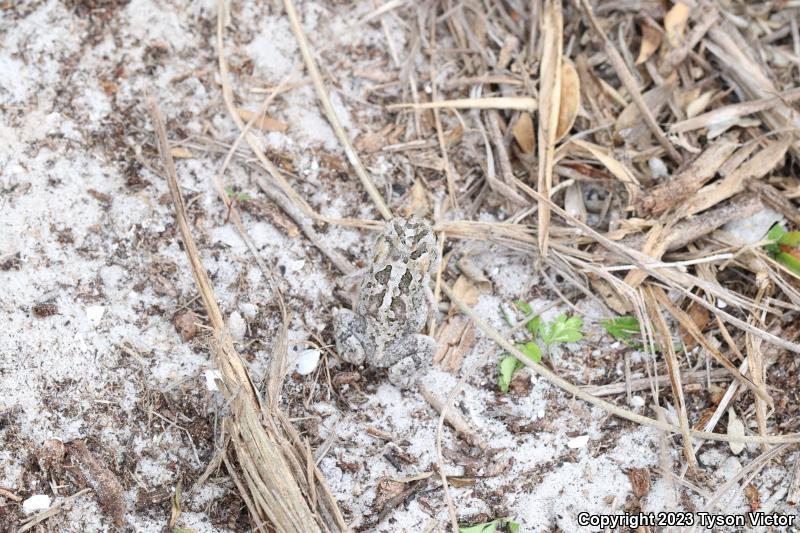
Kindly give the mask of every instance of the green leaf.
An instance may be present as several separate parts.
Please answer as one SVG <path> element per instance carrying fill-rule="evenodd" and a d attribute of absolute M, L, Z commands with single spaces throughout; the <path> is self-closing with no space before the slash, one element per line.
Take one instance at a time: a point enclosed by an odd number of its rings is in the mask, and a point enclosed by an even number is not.
<path fill-rule="evenodd" d="M 499 521 L 495 520 L 494 521 L 486 523 L 472 525 L 459 527 L 459 533 L 496 533 L 496 528 Z"/>
<path fill-rule="evenodd" d="M 518 533 L 520 529 L 520 525 L 516 522 L 511 520 L 508 520 L 506 524 L 510 532 L 511 533 Z"/>
<path fill-rule="evenodd" d="M 522 364 L 513 356 L 508 355 L 502 358 L 498 366 L 499 371 L 498 382 L 498 386 L 503 393 L 507 393 L 509 388 L 510 383 L 514 373 L 518 369 L 522 367 Z"/>
<path fill-rule="evenodd" d="M 237 196 L 237 200 L 240 201 L 248 201 L 252 199 L 252 197 L 247 193 L 241 193 Z"/>
<path fill-rule="evenodd" d="M 791 254 L 785 252 L 781 252 L 776 255 L 776 260 L 785 266 L 791 271 L 800 277 L 800 259 L 799 259 Z"/>
<path fill-rule="evenodd" d="M 638 321 L 634 316 L 621 316 L 602 321 L 601 326 L 613 337 L 617 340 L 626 341 L 630 339 L 635 335 L 640 334 L 640 329 Z"/>
<path fill-rule="evenodd" d="M 786 233 L 784 229 L 778 224 L 776 224 L 768 231 L 766 238 L 772 242 L 764 246 L 767 251 L 773 254 L 779 253 L 780 251 L 778 244 L 779 239 Z"/>
<path fill-rule="evenodd" d="M 171 514 L 170 518 L 168 522 L 168 529 L 174 529 L 181 514 L 181 501 L 182 481 L 183 480 L 179 479 L 175 488 L 175 491 L 172 497 L 171 502 Z"/>
<path fill-rule="evenodd" d="M 539 332 L 541 327 L 541 321 L 542 323 L 541 317 L 538 315 L 526 323 L 526 328 L 530 334 L 535 338 Z"/>
<path fill-rule="evenodd" d="M 540 328 L 540 335 L 544 343 L 548 346 L 558 342 L 576 342 L 582 338 L 582 333 L 580 332 L 583 322 L 581 318 L 577 316 L 572 316 L 568 318 L 564 315 L 560 315 L 551 323 L 544 325 Z"/>
<path fill-rule="evenodd" d="M 232 186 L 226 186 L 224 189 L 228 197 L 232 197 L 234 194 L 234 190 Z"/>
<path fill-rule="evenodd" d="M 515 304 L 525 316 L 532 314 L 532 309 L 530 305 L 526 301 L 522 300 L 518 300 L 515 303 Z"/>
<path fill-rule="evenodd" d="M 517 343 L 516 348 L 520 350 L 524 355 L 536 363 L 540 363 L 542 358 L 541 350 L 535 342 L 531 341 L 526 343 Z"/>
<path fill-rule="evenodd" d="M 777 242 L 779 245 L 783 245 L 791 247 L 800 247 L 800 231 L 793 231 L 784 233 L 778 238 Z"/>

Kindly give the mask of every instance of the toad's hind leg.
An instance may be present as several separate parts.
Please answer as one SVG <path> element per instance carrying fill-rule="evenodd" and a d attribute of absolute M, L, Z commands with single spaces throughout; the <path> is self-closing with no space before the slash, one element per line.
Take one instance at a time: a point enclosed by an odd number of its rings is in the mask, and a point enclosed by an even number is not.
<path fill-rule="evenodd" d="M 426 335 L 416 334 L 406 337 L 393 346 L 393 351 L 401 357 L 389 368 L 388 375 L 389 381 L 394 385 L 404 389 L 410 388 L 418 378 L 420 368 L 430 366 L 437 346 L 434 339 Z"/>

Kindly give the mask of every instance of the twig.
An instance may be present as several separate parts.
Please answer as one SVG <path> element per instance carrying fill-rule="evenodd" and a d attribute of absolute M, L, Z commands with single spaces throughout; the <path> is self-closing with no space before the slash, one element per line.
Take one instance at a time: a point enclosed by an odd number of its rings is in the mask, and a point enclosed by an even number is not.
<path fill-rule="evenodd" d="M 444 100 L 415 104 L 396 104 L 388 105 L 386 109 L 399 109 L 410 108 L 415 110 L 436 109 L 492 109 L 505 110 L 534 111 L 537 109 L 538 103 L 536 99 L 531 97 L 485 97 L 483 98 L 470 98 L 450 100 Z"/>
<path fill-rule="evenodd" d="M 658 304 L 658 297 L 666 294 L 660 289 L 649 284 L 645 289 L 646 302 L 651 320 L 658 332 L 661 342 L 662 352 L 665 356 L 675 409 L 679 420 L 683 441 L 684 456 L 690 469 L 696 472 L 698 465 L 697 460 L 693 451 L 692 441 L 689 436 L 689 425 L 679 365 L 668 326 Z"/>
<path fill-rule="evenodd" d="M 539 111 L 538 138 L 538 169 L 537 184 L 539 193 L 549 199 L 551 194 L 555 153 L 556 132 L 558 124 L 561 90 L 561 70 L 563 39 L 563 21 L 561 0 L 545 0 L 542 22 L 543 30 L 540 63 L 540 94 L 543 104 Z M 538 225 L 537 240 L 542 257 L 546 257 L 548 252 L 550 217 L 550 210 L 547 204 L 540 203 L 538 209 Z"/>
<path fill-rule="evenodd" d="M 322 106 L 324 112 L 343 148 L 347 157 L 364 187 L 383 218 L 389 220 L 393 218 L 392 214 L 378 190 L 367 173 L 341 124 L 331 103 L 318 68 L 311 52 L 310 47 L 298 18 L 292 0 L 284 0 L 283 4 L 309 74 L 313 81 L 317 96 Z"/>
<path fill-rule="evenodd" d="M 23 533 L 31 529 L 43 521 L 55 515 L 66 505 L 72 502 L 81 496 L 93 490 L 89 488 L 85 488 L 70 496 L 52 505 L 47 509 L 27 519 L 15 533 Z"/>
<path fill-rule="evenodd" d="M 604 385 L 593 385 L 581 387 L 593 396 L 605 396 L 625 393 L 628 384 L 631 392 L 648 389 L 652 384 L 653 380 L 649 378 L 632 379 L 628 382 L 621 382 Z M 704 383 L 708 378 L 712 382 L 728 381 L 730 377 L 726 369 L 715 369 L 709 375 L 705 371 L 699 372 L 690 372 L 682 375 L 686 383 Z M 663 386 L 669 384 L 669 376 L 660 376 L 655 382 L 655 386 Z"/>

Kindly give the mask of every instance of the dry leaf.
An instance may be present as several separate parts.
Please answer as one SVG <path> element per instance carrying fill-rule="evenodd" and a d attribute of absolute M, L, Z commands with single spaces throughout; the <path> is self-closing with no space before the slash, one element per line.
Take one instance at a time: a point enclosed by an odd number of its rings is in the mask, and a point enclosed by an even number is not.
<path fill-rule="evenodd" d="M 456 374 L 460 371 L 464 358 L 473 346 L 475 339 L 475 327 L 465 319 L 463 315 L 452 315 L 446 319 L 444 326 L 438 330 L 436 337 L 438 350 L 433 359 L 433 364 L 442 370 Z"/>
<path fill-rule="evenodd" d="M 429 194 L 420 180 L 416 180 L 409 192 L 410 202 L 408 206 L 403 209 L 404 216 L 408 217 L 415 214 L 419 216 L 425 215 L 429 212 L 430 208 Z"/>
<path fill-rule="evenodd" d="M 479 288 L 472 284 L 466 276 L 460 275 L 453 286 L 453 292 L 466 303 L 471 306 L 476 304 L 480 295 L 480 292 Z"/>
<path fill-rule="evenodd" d="M 588 215 L 580 185 L 580 182 L 576 182 L 566 188 L 564 200 L 564 208 L 568 213 L 582 222 L 586 221 Z"/>
<path fill-rule="evenodd" d="M 577 72 L 572 62 L 564 57 L 561 68 L 561 79 L 560 94 L 561 94 L 555 140 L 557 142 L 567 134 L 573 125 L 580 107 L 580 80 Z"/>
<path fill-rule="evenodd" d="M 727 434 L 731 437 L 743 437 L 745 433 L 744 430 L 744 425 L 734 412 L 733 408 L 729 408 L 728 413 L 728 423 Z M 745 446 L 744 442 L 729 442 L 732 454 L 737 455 L 743 451 Z"/>
<path fill-rule="evenodd" d="M 664 17 L 664 25 L 668 41 L 673 48 L 681 46 L 690 13 L 690 8 L 682 2 L 677 2 Z"/>
<path fill-rule="evenodd" d="M 745 487 L 744 493 L 751 511 L 754 512 L 761 508 L 760 495 L 758 489 L 752 482 Z"/>
<path fill-rule="evenodd" d="M 483 293 L 488 292 L 491 288 L 491 281 L 486 276 L 483 270 L 472 261 L 468 256 L 464 256 L 457 263 L 460 271 L 465 276 Z"/>
<path fill-rule="evenodd" d="M 274 118 L 266 116 L 262 116 L 254 122 L 253 127 L 257 128 L 263 131 L 272 132 L 285 132 L 288 128 L 288 124 Z M 235 109 L 243 121 L 249 122 L 255 114 L 254 112 L 241 108 Z"/>
<path fill-rule="evenodd" d="M 513 136 L 520 147 L 526 154 L 532 154 L 535 149 L 535 136 L 532 119 L 529 113 L 523 111 L 512 129 Z"/>
<path fill-rule="evenodd" d="M 539 193 L 549 199 L 553 182 L 553 171 L 555 163 L 555 136 L 558 124 L 561 91 L 560 87 L 563 43 L 563 17 L 561 0 L 545 0 L 540 20 L 542 29 L 539 78 L 539 96 L 544 104 L 539 108 L 538 125 L 538 163 L 537 184 Z M 547 255 L 550 232 L 550 210 L 548 204 L 540 203 L 538 211 L 538 226 L 537 237 L 540 253 L 543 257 Z"/>
<path fill-rule="evenodd" d="M 714 91 L 709 91 L 702 94 L 687 105 L 686 110 L 687 118 L 691 118 L 697 116 L 705 110 L 714 94 Z"/>
<path fill-rule="evenodd" d="M 185 148 L 179 147 L 173 147 L 170 151 L 173 158 L 192 158 L 193 154 Z"/>
<path fill-rule="evenodd" d="M 457 488 L 461 488 L 475 485 L 477 480 L 475 478 L 459 477 L 452 477 L 448 476 L 447 480 L 453 487 Z"/>
<path fill-rule="evenodd" d="M 701 88 L 696 86 L 690 89 L 677 88 L 673 94 L 674 101 L 681 109 L 686 110 L 691 102 L 699 98 L 702 92 Z"/>
<path fill-rule="evenodd" d="M 631 468 L 628 475 L 634 494 L 637 498 L 641 498 L 649 493 L 651 486 L 651 478 L 649 469 L 645 468 Z"/>
<path fill-rule="evenodd" d="M 696 303 L 692 303 L 688 309 L 687 313 L 699 331 L 704 331 L 710 320 L 710 312 L 704 307 Z M 679 326 L 679 331 L 687 350 L 691 350 L 698 345 L 697 341 L 682 326 Z"/>
<path fill-rule="evenodd" d="M 662 36 L 661 32 L 647 24 L 641 25 L 642 37 L 639 54 L 635 62 L 637 66 L 647 61 L 658 49 L 662 40 Z"/>

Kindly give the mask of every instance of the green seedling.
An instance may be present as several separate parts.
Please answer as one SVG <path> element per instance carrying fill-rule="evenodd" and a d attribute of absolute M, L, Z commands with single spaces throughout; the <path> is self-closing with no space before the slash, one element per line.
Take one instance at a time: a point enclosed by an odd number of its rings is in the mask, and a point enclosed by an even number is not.
<path fill-rule="evenodd" d="M 600 324 L 612 337 L 619 341 L 623 342 L 631 348 L 638 350 L 644 349 L 643 343 L 633 340 L 634 338 L 638 339 L 641 333 L 638 321 L 634 316 L 621 316 L 601 321 Z M 684 349 L 684 345 L 680 342 L 673 342 L 673 348 L 676 353 L 681 353 Z M 660 352 L 661 348 L 655 345 L 656 352 Z"/>
<path fill-rule="evenodd" d="M 580 330 L 583 324 L 582 318 L 578 316 L 567 317 L 566 315 L 560 315 L 551 323 L 541 325 L 539 328 L 539 335 L 546 346 L 550 346 L 556 343 L 576 342 L 582 339 L 582 334 Z"/>
<path fill-rule="evenodd" d="M 629 342 L 632 338 L 640 333 L 640 327 L 636 317 L 630 316 L 621 316 L 602 321 L 600 324 L 609 334 L 617 340 L 630 344 Z"/>
<path fill-rule="evenodd" d="M 771 242 L 764 246 L 767 251 L 775 260 L 783 265 L 796 275 L 800 276 L 800 241 L 800 231 L 796 231 L 786 232 L 780 225 L 776 224 L 770 230 L 767 235 L 767 239 Z"/>
<path fill-rule="evenodd" d="M 515 357 L 511 355 L 506 355 L 501 360 L 498 367 L 499 371 L 498 382 L 498 386 L 503 393 L 507 393 L 510 385 L 511 379 L 516 371 L 524 367 L 524 364 Z M 542 356 L 539 346 L 533 340 L 526 343 L 517 343 L 515 347 L 535 363 L 540 363 Z"/>
<path fill-rule="evenodd" d="M 252 199 L 248 193 L 241 192 L 237 193 L 234 190 L 232 186 L 228 186 L 224 189 L 229 199 L 238 202 L 248 201 Z"/>
<path fill-rule="evenodd" d="M 581 317 L 561 315 L 551 322 L 546 324 L 542 322 L 541 317 L 537 315 L 528 321 L 525 325 L 531 339 L 530 341 L 516 344 L 516 348 L 535 363 L 541 363 L 542 357 L 542 350 L 536 341 L 537 337 L 547 350 L 554 344 L 566 342 L 576 342 L 582 338 L 581 328 L 583 324 Z M 508 392 L 509 386 L 514 373 L 525 366 L 513 356 L 506 355 L 501 358 L 498 368 L 498 386 L 503 393 Z M 518 301 L 514 304 L 527 316 L 533 313 L 530 305 L 523 301 Z"/>

